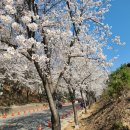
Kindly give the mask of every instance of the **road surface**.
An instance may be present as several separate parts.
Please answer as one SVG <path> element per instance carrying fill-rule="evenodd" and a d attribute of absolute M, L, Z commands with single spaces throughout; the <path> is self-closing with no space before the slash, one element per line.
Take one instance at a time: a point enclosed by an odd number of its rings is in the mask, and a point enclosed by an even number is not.
<path fill-rule="evenodd" d="M 38 130 L 39 125 L 41 125 L 43 129 L 44 130 L 48 130 L 52 129 L 48 127 L 48 122 L 51 118 L 50 114 L 51 116 L 50 110 L 44 110 L 42 111 L 37 113 L 33 113 L 29 115 L 25 116 L 18 117 L 10 119 L 3 119 L 1 120 L 0 118 L 0 130 Z M 64 114 L 70 112 L 72 110 L 72 106 L 71 105 L 69 106 L 63 106 L 63 108 L 59 110 L 60 117 L 61 116 L 63 115 L 64 112 Z M 71 116 L 71 114 L 68 114 L 68 116 Z M 63 120 L 65 120 L 64 118 Z"/>

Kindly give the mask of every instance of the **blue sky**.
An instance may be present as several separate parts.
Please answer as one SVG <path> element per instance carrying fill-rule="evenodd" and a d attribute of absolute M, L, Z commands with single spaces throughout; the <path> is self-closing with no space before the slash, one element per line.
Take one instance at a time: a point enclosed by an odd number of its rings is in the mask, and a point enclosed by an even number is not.
<path fill-rule="evenodd" d="M 105 51 L 106 54 L 108 59 L 109 59 L 114 56 L 119 55 L 119 57 L 114 63 L 114 64 L 111 69 L 114 70 L 121 65 L 121 64 L 130 62 L 130 0 L 112 0 L 111 5 L 112 3 L 111 9 L 110 7 L 110 12 L 109 12 L 106 14 L 105 23 L 107 23 L 112 26 L 112 29 L 113 35 L 120 35 L 121 39 L 122 42 L 126 42 L 126 45 L 124 46 L 117 46 L 113 45 L 115 49 L 115 51 Z"/>

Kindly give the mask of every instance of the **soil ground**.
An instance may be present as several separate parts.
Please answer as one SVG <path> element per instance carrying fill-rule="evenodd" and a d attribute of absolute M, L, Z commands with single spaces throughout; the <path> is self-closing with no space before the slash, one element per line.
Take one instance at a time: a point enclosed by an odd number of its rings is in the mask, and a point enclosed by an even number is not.
<path fill-rule="evenodd" d="M 119 98 L 112 100 L 101 100 L 96 103 L 95 103 L 88 109 L 86 115 L 83 111 L 79 116 L 79 124 L 80 130 L 130 130 L 130 92 L 128 92 L 128 94 L 120 96 Z M 75 130 L 74 123 L 73 121 L 68 124 L 68 126 L 63 130 Z"/>

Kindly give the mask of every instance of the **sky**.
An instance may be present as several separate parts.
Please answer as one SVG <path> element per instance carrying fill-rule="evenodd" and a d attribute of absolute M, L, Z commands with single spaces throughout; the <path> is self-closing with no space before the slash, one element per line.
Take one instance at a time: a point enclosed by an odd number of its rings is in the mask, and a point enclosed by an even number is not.
<path fill-rule="evenodd" d="M 113 35 L 119 35 L 121 37 L 121 41 L 126 43 L 126 45 L 124 46 L 119 46 L 113 45 L 115 49 L 113 50 L 115 51 L 105 51 L 105 55 L 106 54 L 108 59 L 112 58 L 111 57 L 119 55 L 118 59 L 115 61 L 111 69 L 113 71 L 117 68 L 122 64 L 127 63 L 129 62 L 130 64 L 130 0 L 112 0 L 111 5 L 112 5 L 109 12 L 106 15 L 105 19 L 105 23 L 108 23 L 111 27 L 112 25 L 112 31 Z"/>

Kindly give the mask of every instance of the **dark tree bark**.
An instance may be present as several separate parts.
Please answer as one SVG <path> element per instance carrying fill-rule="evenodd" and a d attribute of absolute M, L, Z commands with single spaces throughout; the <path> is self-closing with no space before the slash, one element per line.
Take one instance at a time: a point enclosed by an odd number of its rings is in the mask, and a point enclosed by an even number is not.
<path fill-rule="evenodd" d="M 72 105 L 74 113 L 74 121 L 76 126 L 80 125 L 79 124 L 78 120 L 77 111 L 75 105 L 75 101 L 72 101 Z"/>
<path fill-rule="evenodd" d="M 38 96 L 39 102 L 42 102 L 42 97 L 40 93 L 38 93 Z"/>
<path fill-rule="evenodd" d="M 97 101 L 96 100 L 95 93 L 92 91 L 86 91 L 86 95 L 88 103 L 88 108 L 90 108 L 91 104 L 92 104 Z"/>
<path fill-rule="evenodd" d="M 83 92 L 82 88 L 80 88 L 80 92 L 81 94 L 82 100 L 84 103 L 85 114 L 86 112 L 87 114 L 87 108 L 86 101 L 83 96 Z"/>
<path fill-rule="evenodd" d="M 26 94 L 27 99 L 26 97 L 27 100 L 27 104 L 29 101 L 29 91 L 27 87 Z"/>
<path fill-rule="evenodd" d="M 41 70 L 39 65 L 37 61 L 36 63 L 34 60 L 34 64 L 41 79 L 46 93 L 50 109 L 51 113 L 51 120 L 52 126 L 52 130 L 61 130 L 60 117 L 56 108 L 52 94 L 50 88 L 52 86 L 48 86 L 51 84 L 48 84 L 47 77 L 44 77 L 46 76 L 42 74 L 42 70 Z"/>
<path fill-rule="evenodd" d="M 91 105 L 90 100 L 90 95 L 88 91 L 86 89 L 85 93 L 86 91 L 86 95 L 88 108 L 90 108 Z"/>
<path fill-rule="evenodd" d="M 76 127 L 80 126 L 79 125 L 77 111 L 75 105 L 75 89 L 73 89 L 71 90 L 68 86 L 68 90 L 70 95 L 70 99 L 72 104 L 74 115 L 75 128 Z"/>

